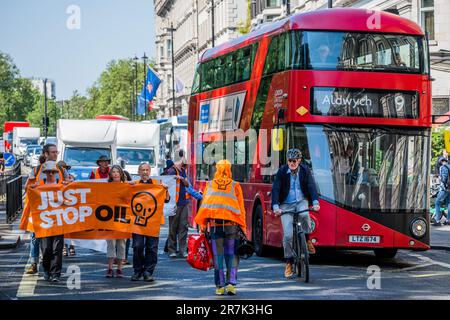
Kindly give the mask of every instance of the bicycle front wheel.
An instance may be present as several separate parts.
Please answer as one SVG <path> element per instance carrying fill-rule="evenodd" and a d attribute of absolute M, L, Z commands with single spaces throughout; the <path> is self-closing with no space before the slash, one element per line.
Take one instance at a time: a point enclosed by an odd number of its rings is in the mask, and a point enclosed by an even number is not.
<path fill-rule="evenodd" d="M 299 233 L 298 236 L 300 245 L 300 249 L 299 262 L 297 266 L 297 273 L 298 277 L 302 277 L 307 284 L 309 281 L 309 253 L 307 249 L 306 241 L 304 233 Z"/>

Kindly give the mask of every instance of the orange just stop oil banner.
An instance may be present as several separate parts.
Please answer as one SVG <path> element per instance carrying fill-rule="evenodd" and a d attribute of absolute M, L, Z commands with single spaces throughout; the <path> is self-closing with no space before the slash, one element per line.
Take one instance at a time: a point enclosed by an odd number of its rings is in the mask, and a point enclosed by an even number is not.
<path fill-rule="evenodd" d="M 90 230 L 108 230 L 113 232 L 142 234 L 142 235 L 158 237 L 162 220 L 164 201 L 167 192 L 161 185 L 143 184 L 131 185 L 127 183 L 87 182 L 74 182 L 67 185 L 45 185 L 32 189 L 28 189 L 29 213 L 32 218 L 33 228 L 37 238 L 66 234 L 74 234 Z"/>

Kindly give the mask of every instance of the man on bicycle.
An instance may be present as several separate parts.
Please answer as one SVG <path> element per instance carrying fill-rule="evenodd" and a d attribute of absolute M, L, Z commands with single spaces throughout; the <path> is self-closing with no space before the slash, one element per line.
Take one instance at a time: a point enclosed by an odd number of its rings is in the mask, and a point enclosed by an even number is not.
<path fill-rule="evenodd" d="M 288 164 L 283 166 L 279 169 L 273 182 L 272 195 L 272 209 L 276 215 L 280 215 L 284 212 L 297 212 L 308 209 L 310 203 L 312 203 L 314 212 L 320 210 L 317 193 L 314 180 L 308 167 L 301 163 L 302 154 L 299 149 L 291 149 L 287 151 L 287 158 Z M 293 266 L 294 261 L 292 252 L 293 238 L 293 213 L 288 213 L 281 216 L 283 231 L 283 240 L 284 256 L 286 260 L 285 277 L 290 278 L 295 274 Z M 303 226 L 308 226 L 307 231 L 305 227 L 304 228 L 308 251 L 312 254 L 316 253 L 312 243 L 309 239 L 309 234 L 311 223 L 309 212 L 305 212 L 300 214 L 299 220 Z"/>

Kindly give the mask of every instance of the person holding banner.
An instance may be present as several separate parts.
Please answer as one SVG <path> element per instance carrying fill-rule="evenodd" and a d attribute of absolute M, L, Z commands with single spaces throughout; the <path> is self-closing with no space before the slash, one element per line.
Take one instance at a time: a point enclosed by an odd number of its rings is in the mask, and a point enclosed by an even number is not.
<path fill-rule="evenodd" d="M 43 261 L 42 263 L 44 271 L 44 278 L 46 281 L 59 282 L 62 268 L 62 261 L 64 241 L 64 235 L 54 235 L 56 236 L 45 237 L 41 239 L 42 252 L 43 256 Z M 55 178 L 59 171 L 55 161 L 49 161 L 45 162 L 42 166 L 42 172 L 47 177 L 31 186 L 31 188 L 35 188 L 41 185 L 62 184 L 66 184 L 69 182 Z"/>
<path fill-rule="evenodd" d="M 125 260 L 125 255 L 126 239 L 113 239 L 111 240 L 107 240 L 107 248 L 108 266 L 108 270 L 106 276 L 107 278 L 111 278 L 114 276 L 113 271 L 113 267 L 114 259 L 117 258 L 117 263 L 116 278 L 123 278 L 123 274 L 122 267 L 124 258 Z M 113 165 L 109 171 L 108 176 L 108 182 L 117 183 L 125 183 L 126 181 L 125 175 L 122 169 L 119 165 Z M 104 160 L 100 160 L 102 157 L 107 158 L 104 156 L 100 156 L 99 163 L 104 162 Z"/>
<path fill-rule="evenodd" d="M 232 179 L 231 164 L 228 160 L 220 160 L 216 165 L 216 172 L 212 181 L 208 182 L 204 191 L 201 204 L 198 212 L 194 220 L 202 229 L 204 233 L 208 228 L 211 233 L 211 242 L 214 259 L 216 295 L 236 295 L 236 288 L 239 257 L 236 253 L 237 245 L 239 241 L 239 228 L 246 230 L 245 210 L 242 190 L 240 184 Z"/>
<path fill-rule="evenodd" d="M 43 148 L 42 153 L 39 158 L 40 164 L 31 171 L 28 178 L 27 182 L 25 186 L 25 191 L 30 186 L 37 182 L 43 181 L 45 175 L 42 174 L 43 165 L 47 161 L 56 161 L 58 156 L 58 152 L 56 144 L 46 144 Z M 30 256 L 31 264 L 26 273 L 29 274 L 35 274 L 39 272 L 37 267 L 39 260 L 39 255 L 41 239 L 35 237 L 34 231 L 32 234 L 31 232 L 30 249 Z M 65 181 L 70 181 L 70 177 L 67 171 L 62 167 L 56 165 L 58 172 L 55 177 L 59 181 L 62 176 Z M 28 202 L 26 197 L 23 213 L 23 218 L 24 222 L 28 223 L 28 219 L 27 212 Z"/>
<path fill-rule="evenodd" d="M 130 280 L 137 281 L 143 276 L 144 281 L 150 282 L 154 281 L 153 275 L 157 262 L 159 237 L 152 237 L 133 233 L 133 263 L 134 273 Z M 138 173 L 140 177 L 139 184 L 156 184 L 159 182 L 150 179 L 151 166 L 147 163 L 141 163 L 138 168 Z M 170 196 L 169 192 L 166 192 L 165 203 L 170 202 Z M 163 183 L 162 185 L 167 189 L 167 187 Z"/>

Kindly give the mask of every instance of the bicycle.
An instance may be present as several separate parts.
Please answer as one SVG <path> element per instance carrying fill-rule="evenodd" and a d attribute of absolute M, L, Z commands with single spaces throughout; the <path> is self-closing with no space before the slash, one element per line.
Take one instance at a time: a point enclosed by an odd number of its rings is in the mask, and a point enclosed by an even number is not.
<path fill-rule="evenodd" d="M 290 211 L 282 212 L 281 215 L 286 214 L 293 214 L 293 235 L 298 235 L 293 237 L 293 242 L 292 249 L 294 261 L 294 268 L 295 272 L 299 278 L 304 278 L 305 283 L 309 283 L 309 254 L 308 250 L 304 231 L 300 221 L 299 220 L 299 214 L 306 212 L 313 211 L 312 208 L 309 208 L 304 210 L 298 211 Z"/>

